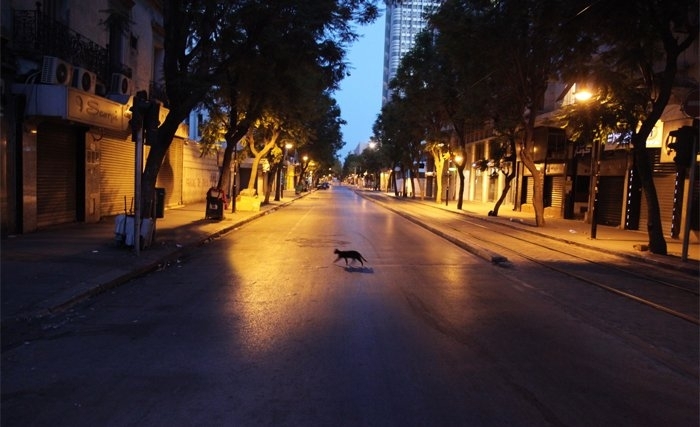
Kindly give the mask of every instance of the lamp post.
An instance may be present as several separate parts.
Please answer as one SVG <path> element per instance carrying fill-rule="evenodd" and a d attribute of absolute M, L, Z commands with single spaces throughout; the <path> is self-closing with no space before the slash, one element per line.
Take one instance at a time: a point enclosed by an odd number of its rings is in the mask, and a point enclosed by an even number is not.
<path fill-rule="evenodd" d="M 591 131 L 592 125 L 590 110 L 590 102 L 593 98 L 593 94 L 587 87 L 583 86 L 579 88 L 578 84 L 574 93 L 574 99 L 585 104 L 586 115 L 585 126 L 586 137 L 591 141 L 591 151 L 589 187 L 588 207 L 590 226 L 590 239 L 596 239 L 597 233 L 597 207 L 600 160 L 600 142 L 596 140 L 594 135 Z"/>
<path fill-rule="evenodd" d="M 590 179 L 589 198 L 588 203 L 590 207 L 590 239 L 596 239 L 597 231 L 597 211 L 598 193 L 600 161 L 600 143 L 594 139 L 592 142 L 591 163 L 590 171 L 591 175 Z"/>
<path fill-rule="evenodd" d="M 447 179 L 446 192 L 445 205 L 448 206 L 449 195 L 449 191 L 451 176 L 452 172 L 456 171 L 457 169 L 453 164 L 453 159 L 451 156 L 448 164 Z M 462 158 L 460 155 L 458 155 L 454 157 L 454 162 L 461 162 Z"/>
<path fill-rule="evenodd" d="M 454 178 L 455 195 L 457 199 L 457 209 L 462 210 L 463 198 L 462 196 L 463 192 L 463 165 L 464 157 L 459 153 L 454 156 L 455 166 L 452 170 L 454 171 L 455 179 Z"/>
<path fill-rule="evenodd" d="M 236 201 L 237 193 L 236 195 L 237 187 L 237 177 L 238 179 L 237 173 L 238 169 L 237 164 L 238 160 L 237 157 L 237 152 L 238 143 L 235 143 L 234 147 L 233 162 L 233 176 L 232 185 L 231 204 L 232 208 L 231 212 L 234 213 L 236 212 Z"/>
<path fill-rule="evenodd" d="M 305 184 L 306 177 L 304 176 L 306 173 L 306 169 L 308 165 L 308 161 L 309 159 L 307 155 L 304 155 L 302 158 L 303 161 L 301 166 L 299 186 L 300 186 L 302 190 L 303 188 L 306 183 Z"/>
<path fill-rule="evenodd" d="M 282 172 L 280 175 L 280 198 L 283 199 L 284 191 L 286 186 L 287 174 L 288 165 L 287 164 L 287 160 L 288 150 L 294 146 L 290 143 L 286 143 L 284 152 Z"/>

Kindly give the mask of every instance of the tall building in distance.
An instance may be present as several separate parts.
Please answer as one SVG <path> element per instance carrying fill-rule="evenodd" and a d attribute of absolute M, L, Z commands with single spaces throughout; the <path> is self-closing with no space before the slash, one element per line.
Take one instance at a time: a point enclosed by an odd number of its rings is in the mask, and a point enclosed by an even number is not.
<path fill-rule="evenodd" d="M 426 13 L 435 9 L 441 4 L 443 0 L 405 0 L 399 3 L 389 2 L 386 8 L 385 40 L 384 53 L 383 82 L 382 105 L 386 104 L 391 98 L 389 83 L 396 73 L 402 57 L 414 47 L 416 35 L 426 26 Z"/>

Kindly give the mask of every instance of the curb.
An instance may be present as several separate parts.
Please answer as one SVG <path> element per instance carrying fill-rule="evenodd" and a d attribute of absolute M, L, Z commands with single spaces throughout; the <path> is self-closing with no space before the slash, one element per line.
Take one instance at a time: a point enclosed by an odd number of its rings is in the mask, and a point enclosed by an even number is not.
<path fill-rule="evenodd" d="M 509 265 L 507 257 L 491 251 L 482 247 L 465 242 L 425 223 L 378 200 L 373 198 L 367 197 L 356 191 L 356 194 L 365 199 L 378 204 L 388 210 L 420 226 L 459 247 L 487 261 L 500 266 L 507 266 Z"/>
<path fill-rule="evenodd" d="M 543 233 L 513 224 L 509 220 L 496 221 L 501 225 L 517 230 L 529 233 L 536 236 L 553 240 L 582 248 L 603 252 L 610 255 L 619 256 L 630 260 L 647 262 L 661 268 L 675 270 L 693 276 L 700 276 L 700 269 L 691 264 L 680 266 L 662 258 L 655 258 L 653 254 L 647 256 L 624 253 L 579 242 Z M 507 258 L 487 250 L 458 240 L 426 224 L 421 223 L 384 203 L 376 198 L 366 196 L 360 191 L 354 191 L 361 197 L 379 204 L 388 209 L 442 237 L 454 244 L 490 262 L 501 265 L 508 265 Z M 489 217 L 465 211 L 457 211 L 446 209 L 441 205 L 436 205 L 417 200 L 406 200 L 413 203 L 419 203 L 432 208 L 467 216 L 486 223 L 494 222 L 493 218 L 503 219 L 504 217 Z M 672 259 L 677 259 L 672 255 L 667 255 Z"/>

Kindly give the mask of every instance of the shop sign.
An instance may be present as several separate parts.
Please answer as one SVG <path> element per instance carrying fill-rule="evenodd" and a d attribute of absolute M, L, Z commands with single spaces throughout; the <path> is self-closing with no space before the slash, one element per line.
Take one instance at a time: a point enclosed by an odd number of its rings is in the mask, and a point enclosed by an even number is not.
<path fill-rule="evenodd" d="M 67 119 L 86 124 L 107 129 L 121 131 L 126 130 L 128 125 L 128 119 L 124 117 L 125 111 L 128 111 L 128 106 L 105 98 L 96 96 L 73 88 L 68 88 L 67 105 Z"/>

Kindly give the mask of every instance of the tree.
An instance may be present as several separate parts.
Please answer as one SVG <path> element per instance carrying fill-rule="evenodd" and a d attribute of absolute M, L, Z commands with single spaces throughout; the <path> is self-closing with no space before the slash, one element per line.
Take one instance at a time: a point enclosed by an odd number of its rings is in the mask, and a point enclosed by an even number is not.
<path fill-rule="evenodd" d="M 403 57 L 391 85 L 395 94 L 394 98 L 403 103 L 404 109 L 401 127 L 407 129 L 411 127 L 422 144 L 421 150 L 431 155 L 435 168 L 436 202 L 440 203 L 442 195 L 442 178 L 445 162 L 450 158 L 449 140 L 450 136 L 449 127 L 449 118 L 446 113 L 446 109 L 443 104 L 450 101 L 440 95 L 444 84 L 445 68 L 435 48 L 435 39 L 432 31 L 423 31 L 417 35 L 414 48 Z"/>
<path fill-rule="evenodd" d="M 255 52 L 256 48 L 265 44 L 265 37 L 275 33 L 271 28 L 293 39 L 293 51 L 304 58 L 315 57 L 317 64 L 325 68 L 332 80 L 323 82 L 328 88 L 342 78 L 345 69 L 343 47 L 358 38 L 349 23 L 354 22 L 364 24 L 375 20 L 378 13 L 375 0 L 339 0 L 260 2 L 252 0 L 238 0 L 223 2 L 211 0 L 170 0 L 162 3 L 164 22 L 164 74 L 169 112 L 158 130 L 157 140 L 152 142 L 142 178 L 142 202 L 147 208 L 142 212 L 150 212 L 149 207 L 154 199 L 156 179 L 161 165 L 178 127 L 213 88 L 226 82 L 231 90 L 238 88 L 238 80 L 246 76 L 241 70 L 245 70 L 246 53 Z M 240 116 L 256 108 L 246 109 L 231 113 L 237 124 Z M 230 128 L 232 139 L 236 137 L 238 126 Z M 227 151 L 232 150 L 237 140 L 227 144 Z M 253 96 L 245 98 L 249 104 L 257 99 Z M 230 162 L 231 154 L 227 152 L 224 160 Z M 246 120 L 252 122 L 255 118 L 246 115 Z M 231 103 L 238 108 L 239 103 Z"/>
<path fill-rule="evenodd" d="M 345 158 L 343 163 L 342 174 L 343 179 L 347 179 L 347 177 L 352 176 L 356 174 L 358 170 L 362 171 L 362 162 L 360 156 L 352 153 L 348 153 Z"/>
<path fill-rule="evenodd" d="M 325 170 L 335 167 L 339 161 L 335 154 L 343 147 L 342 133 L 341 128 L 346 122 L 341 118 L 341 110 L 336 101 L 332 96 L 331 92 L 326 92 L 314 103 L 315 107 L 315 113 L 308 115 L 306 124 L 308 131 L 306 138 L 303 142 L 304 152 L 318 164 L 320 169 Z"/>
<path fill-rule="evenodd" d="M 493 114 L 488 105 L 493 95 L 492 88 L 485 84 L 492 72 L 494 64 L 481 59 L 489 54 L 484 48 L 485 40 L 493 37 L 489 32 L 489 21 L 485 18 L 489 5 L 476 2 L 452 2 L 448 1 L 431 17 L 428 28 L 435 32 L 434 47 L 434 57 L 438 64 L 438 83 L 434 91 L 442 100 L 441 106 L 447 125 L 451 132 L 449 144 L 446 148 L 449 159 L 453 161 L 460 182 L 457 206 L 460 210 L 463 205 L 465 182 L 464 170 L 467 165 L 466 156 L 468 145 L 473 142 L 475 133 L 481 130 L 488 123 L 492 122 Z"/>
<path fill-rule="evenodd" d="M 501 133 L 515 137 L 518 144 L 518 154 L 522 162 L 531 173 L 533 181 L 533 202 L 537 226 L 545 225 L 543 195 L 544 171 L 536 168 L 534 130 L 536 117 L 542 105 L 549 82 L 557 79 L 564 63 L 570 62 L 588 48 L 580 33 L 571 20 L 583 7 L 579 1 L 549 0 L 508 0 L 496 2 L 467 2 L 448 0 L 431 21 L 439 33 L 438 44 L 449 59 L 456 76 L 454 87 L 456 102 L 452 104 L 455 129 L 459 141 L 463 146 L 469 127 L 484 126 L 484 121 L 460 122 L 467 116 L 483 119 L 490 116 Z"/>
<path fill-rule="evenodd" d="M 511 189 L 512 182 L 516 176 L 516 154 L 517 150 L 516 135 L 511 132 L 499 135 L 493 142 L 496 142 L 497 146 L 492 152 L 491 160 L 494 164 L 499 172 L 504 174 L 505 178 L 505 182 L 504 187 L 492 210 L 487 214 L 490 216 L 498 216 L 498 212 L 508 193 Z"/>
<path fill-rule="evenodd" d="M 648 219 L 649 251 L 658 254 L 667 254 L 667 248 L 663 233 L 659 205 L 646 141 L 656 123 L 661 117 L 674 91 L 681 93 L 698 86 L 697 77 L 679 75 L 679 57 L 698 39 L 698 0 L 647 1 L 621 0 L 601 5 L 595 5 L 577 18 L 582 20 L 597 48 L 574 69 L 564 70 L 569 81 L 587 84 L 594 96 L 585 104 L 574 104 L 563 109 L 561 115 L 574 139 L 589 135 L 595 143 L 601 144 L 608 135 L 617 134 L 631 145 L 635 171 L 641 182 L 648 208 Z M 615 19 L 610 16 L 624 12 Z"/>
<path fill-rule="evenodd" d="M 141 200 L 142 212 L 146 215 L 150 214 L 155 194 L 155 183 L 163 160 L 179 126 L 187 117 L 192 109 L 201 102 L 214 83 L 219 79 L 226 63 L 231 59 L 230 54 L 220 48 L 218 41 L 222 25 L 232 13 L 235 13 L 241 2 L 219 2 L 212 0 L 205 0 L 197 2 L 186 0 L 163 1 L 164 39 L 164 75 L 169 112 L 164 121 L 158 128 L 157 137 L 152 142 L 142 176 Z"/>
<path fill-rule="evenodd" d="M 666 255 L 667 249 L 661 224 L 661 215 L 653 179 L 651 163 L 646 146 L 646 141 L 667 105 L 671 96 L 678 72 L 678 62 L 681 54 L 698 39 L 698 0 L 675 0 L 673 1 L 637 1 L 632 3 L 622 2 L 625 11 L 631 10 L 635 12 L 631 22 L 633 31 L 627 32 L 620 31 L 619 26 L 610 29 L 613 31 L 615 57 L 624 59 L 620 63 L 621 69 L 630 72 L 636 71 L 635 83 L 642 83 L 647 97 L 644 103 L 634 102 L 636 97 L 632 97 L 633 111 L 642 113 L 637 117 L 640 126 L 632 128 L 632 147 L 636 169 L 640 175 L 649 211 L 648 216 L 647 230 L 649 234 L 649 250 L 654 253 Z M 661 47 L 663 61 L 657 61 L 657 47 Z M 658 62 L 663 62 L 663 69 L 659 72 L 655 72 Z M 697 88 L 698 84 L 696 79 L 691 85 Z M 625 17 L 632 18 L 629 13 Z"/>
<path fill-rule="evenodd" d="M 423 130 L 409 121 L 411 104 L 401 97 L 395 97 L 392 101 L 384 105 L 381 112 L 373 126 L 374 139 L 380 143 L 383 152 L 392 167 L 392 177 L 396 195 L 400 195 L 397 185 L 397 177 L 396 168 L 400 170 L 403 183 L 402 195 L 407 198 L 407 185 L 406 178 L 414 178 L 418 175 L 416 166 L 421 160 Z M 411 196 L 415 197 L 415 190 Z"/>

